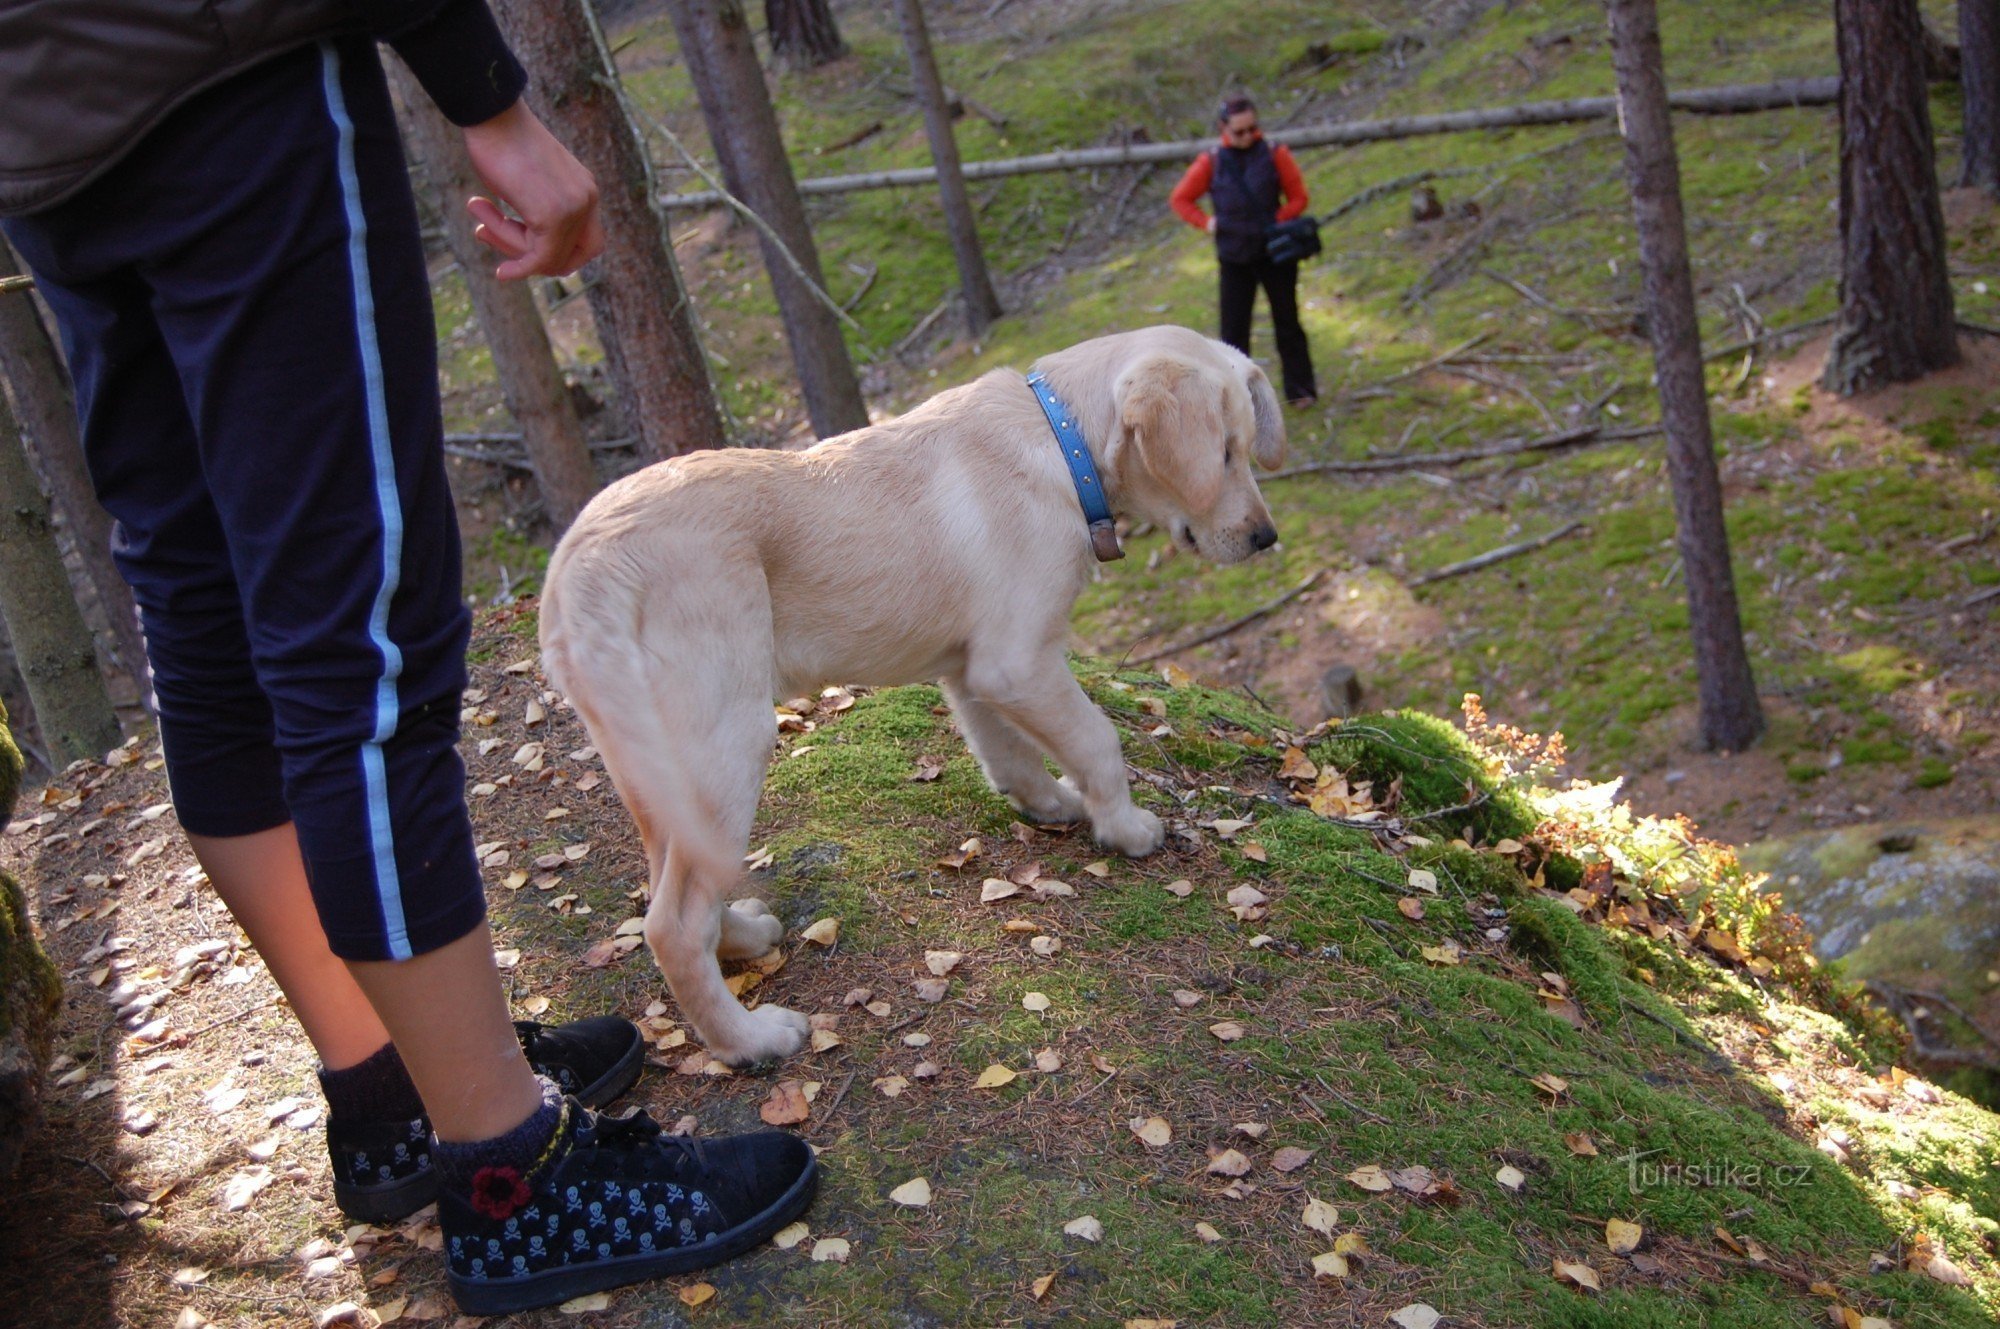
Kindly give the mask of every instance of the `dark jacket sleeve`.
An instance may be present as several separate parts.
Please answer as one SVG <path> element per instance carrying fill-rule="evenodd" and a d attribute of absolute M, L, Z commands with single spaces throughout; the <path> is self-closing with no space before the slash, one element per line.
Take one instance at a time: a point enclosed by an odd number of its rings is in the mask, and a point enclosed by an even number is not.
<path fill-rule="evenodd" d="M 485 0 L 354 0 L 354 6 L 373 37 L 390 45 L 405 61 L 441 112 L 456 125 L 468 126 L 490 119 L 511 107 L 527 85 L 525 72 L 507 44 Z"/>

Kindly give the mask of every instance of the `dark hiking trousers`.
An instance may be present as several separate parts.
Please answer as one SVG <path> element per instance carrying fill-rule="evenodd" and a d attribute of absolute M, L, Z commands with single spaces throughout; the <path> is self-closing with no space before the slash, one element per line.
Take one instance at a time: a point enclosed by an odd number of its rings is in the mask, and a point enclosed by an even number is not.
<path fill-rule="evenodd" d="M 213 87 L 170 114 L 119 165 L 67 202 L 5 224 L 62 326 L 93 484 L 116 524 L 115 555 L 140 604 L 176 812 L 190 833 L 233 837 L 295 822 L 316 905 L 334 953 L 353 960 L 404 959 L 462 937 L 484 918 L 484 904 L 456 748 L 469 616 L 461 602 L 458 536 L 443 463 L 431 302 L 416 218 L 387 91 L 372 41 L 353 39 L 301 46 Z"/>
<path fill-rule="evenodd" d="M 1246 264 L 1220 260 L 1220 340 L 1249 355 L 1253 308 L 1257 289 L 1262 285 L 1271 310 L 1282 373 L 1283 396 L 1287 402 L 1315 398 L 1317 393 L 1308 340 L 1299 320 L 1296 294 L 1298 263 L 1274 264 L 1262 259 Z"/>

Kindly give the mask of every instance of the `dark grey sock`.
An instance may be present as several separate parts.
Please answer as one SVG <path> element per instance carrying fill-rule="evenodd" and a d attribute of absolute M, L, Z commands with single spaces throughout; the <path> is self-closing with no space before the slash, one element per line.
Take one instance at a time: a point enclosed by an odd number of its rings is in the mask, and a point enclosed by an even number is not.
<path fill-rule="evenodd" d="M 409 1121 L 425 1114 L 423 1104 L 393 1042 L 387 1044 L 356 1065 L 338 1070 L 319 1069 L 318 1078 L 332 1120 L 345 1124 L 385 1121 Z"/>
<path fill-rule="evenodd" d="M 517 1127 L 494 1139 L 466 1142 L 437 1141 L 432 1156 L 444 1186 L 462 1195 L 471 1191 L 474 1175 L 486 1168 L 511 1168 L 525 1177 L 548 1146 L 560 1122 L 563 1099 L 559 1090 L 545 1078 L 542 1082 L 543 1098 L 541 1107 Z"/>

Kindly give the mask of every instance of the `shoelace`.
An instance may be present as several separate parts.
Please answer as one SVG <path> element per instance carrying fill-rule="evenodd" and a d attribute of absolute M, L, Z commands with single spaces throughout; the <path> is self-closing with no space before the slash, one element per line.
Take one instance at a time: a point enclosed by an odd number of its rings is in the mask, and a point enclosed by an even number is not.
<path fill-rule="evenodd" d="M 669 1134 L 643 1110 L 636 1110 L 627 1116 L 614 1118 L 597 1113 L 591 1123 L 578 1132 L 578 1144 L 595 1152 L 607 1148 L 631 1153 L 643 1160 L 642 1165 L 650 1172 L 657 1170 L 669 1177 L 681 1175 L 690 1163 L 704 1172 L 709 1166 L 700 1142 L 692 1137 Z"/>

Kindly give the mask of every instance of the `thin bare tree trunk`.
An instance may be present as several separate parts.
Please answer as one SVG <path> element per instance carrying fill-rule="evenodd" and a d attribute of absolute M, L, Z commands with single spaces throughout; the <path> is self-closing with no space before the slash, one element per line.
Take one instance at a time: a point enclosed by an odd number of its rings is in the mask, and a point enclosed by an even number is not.
<path fill-rule="evenodd" d="M 975 216 L 965 184 L 946 97 L 927 30 L 921 0 L 896 0 L 897 13 L 936 168 L 944 214 L 961 282 L 961 289 L 969 331 L 976 339 L 1003 313 L 984 258 Z"/>
<path fill-rule="evenodd" d="M 1686 583 L 1699 686 L 1701 738 L 1705 747 L 1735 751 L 1749 746 L 1765 726 L 1744 644 L 1714 452 L 1675 149 L 1654 0 L 1610 0 L 1609 13 L 1628 181 L 1633 200 L 1677 526 L 1677 541 Z"/>
<path fill-rule="evenodd" d="M 819 258 L 740 0 L 669 0 L 668 7 L 727 188 L 770 228 L 768 234 L 760 228 L 759 241 L 814 430 L 824 438 L 866 426 L 868 416 L 838 318 L 814 289 L 826 290 Z"/>
<path fill-rule="evenodd" d="M 1964 112 L 1963 163 L 1958 185 L 1979 187 L 2000 199 L 2000 0 L 1959 0 L 1960 79 Z"/>
<path fill-rule="evenodd" d="M 81 757 L 101 757 L 121 741 L 120 726 L 96 658 L 91 635 L 79 609 L 51 529 L 49 506 L 27 457 L 18 423 L 0 396 L 0 552 L 0 610 L 40 726 L 43 741 L 57 768 Z"/>
<path fill-rule="evenodd" d="M 804 70 L 835 61 L 848 54 L 848 48 L 840 34 L 828 0 L 765 0 L 764 9 L 772 65 L 781 69 Z"/>
<path fill-rule="evenodd" d="M 141 699 L 148 694 L 145 650 L 134 598 L 111 554 L 113 521 L 98 503 L 85 465 L 68 377 L 34 301 L 26 291 L 0 296 L 0 374 L 4 374 L 32 457 L 75 546 L 84 573 L 103 616 L 110 639 L 105 652 L 118 670 L 131 678 Z M 6 241 L 0 238 L 0 278 L 20 275 L 21 268 Z"/>
<path fill-rule="evenodd" d="M 607 359 L 624 409 L 646 455 L 659 460 L 697 449 L 727 446 L 728 439 L 682 279 L 670 246 L 648 155 L 623 106 L 615 71 L 587 0 L 495 0 L 494 10 L 531 78 L 528 96 L 538 115 L 597 179 L 606 249 L 584 272 L 591 310 L 608 349 Z"/>
<path fill-rule="evenodd" d="M 517 424 L 545 508 L 558 534 L 566 529 L 597 490 L 598 481 L 587 442 L 529 285 L 525 282 L 502 283 L 492 274 L 498 255 L 475 239 L 475 223 L 465 206 L 466 199 L 484 191 L 459 132 L 428 99 L 416 79 L 400 61 L 389 61 L 402 104 L 404 129 L 436 197 L 449 248 L 464 275 L 476 316 L 490 348 L 503 397 Z"/>
<path fill-rule="evenodd" d="M 1842 80 L 1840 226 L 1843 254 L 1839 319 L 1822 379 L 1825 387 L 1844 396 L 1915 378 L 1958 362 L 1954 305 L 1948 276 L 1943 218 L 1937 182 L 1923 50 L 1923 24 L 1916 0 L 1836 0 L 1835 11 Z"/>

